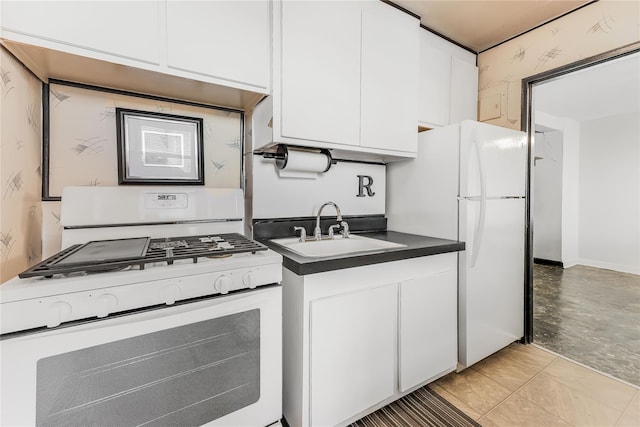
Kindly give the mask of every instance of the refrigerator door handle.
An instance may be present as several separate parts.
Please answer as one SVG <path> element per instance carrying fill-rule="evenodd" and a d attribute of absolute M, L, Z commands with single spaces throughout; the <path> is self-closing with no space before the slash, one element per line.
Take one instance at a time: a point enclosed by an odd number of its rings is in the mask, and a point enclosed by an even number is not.
<path fill-rule="evenodd" d="M 477 217 L 476 230 L 473 242 L 472 252 L 469 267 L 471 268 L 475 267 L 482 241 L 485 223 L 486 209 L 486 178 L 483 167 L 484 167 L 478 142 L 476 132 L 473 132 L 472 143 L 475 150 L 478 167 L 478 171 L 480 184 L 480 208 Z"/>
<path fill-rule="evenodd" d="M 472 252 L 470 261 L 469 268 L 475 267 L 479 253 L 480 248 L 482 243 L 485 221 L 486 211 L 486 199 L 482 197 L 479 201 L 480 203 L 480 207 L 478 215 L 477 214 L 476 231 L 472 247 Z"/>

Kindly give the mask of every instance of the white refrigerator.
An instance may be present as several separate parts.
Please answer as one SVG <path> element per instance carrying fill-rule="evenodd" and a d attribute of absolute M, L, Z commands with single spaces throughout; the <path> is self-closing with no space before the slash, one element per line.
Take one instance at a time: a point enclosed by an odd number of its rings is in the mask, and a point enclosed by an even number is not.
<path fill-rule="evenodd" d="M 459 124 L 426 131 L 419 134 L 418 155 L 416 159 L 387 164 L 387 187 L 386 210 L 389 230 L 464 241 L 466 249 L 459 253 L 458 308 L 458 371 L 470 366 L 522 337 L 524 320 L 524 278 L 526 133 L 472 121 L 464 121 Z"/>

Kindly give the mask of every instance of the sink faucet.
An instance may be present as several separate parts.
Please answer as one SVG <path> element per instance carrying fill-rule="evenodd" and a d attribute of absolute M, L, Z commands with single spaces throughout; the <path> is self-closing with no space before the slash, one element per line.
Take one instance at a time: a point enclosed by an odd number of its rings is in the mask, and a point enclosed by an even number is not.
<path fill-rule="evenodd" d="M 305 242 L 306 240 L 306 231 L 304 227 L 293 226 L 294 233 L 300 230 L 300 234 L 299 241 L 301 242 Z"/>
<path fill-rule="evenodd" d="M 316 220 L 316 226 L 314 230 L 314 238 L 317 240 L 321 240 L 321 234 L 322 236 L 320 225 L 321 213 L 325 206 L 330 205 L 334 207 L 337 213 L 337 219 L 338 223 L 343 222 L 340 208 L 333 202 L 330 201 L 325 203 L 319 208 Z"/>

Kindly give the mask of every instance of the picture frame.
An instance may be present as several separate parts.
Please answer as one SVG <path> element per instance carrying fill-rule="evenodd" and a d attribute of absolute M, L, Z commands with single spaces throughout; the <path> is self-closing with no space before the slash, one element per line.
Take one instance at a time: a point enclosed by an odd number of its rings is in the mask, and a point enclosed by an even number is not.
<path fill-rule="evenodd" d="M 203 118 L 198 118 L 120 108 L 116 108 L 117 153 L 118 159 L 118 184 L 169 185 L 204 185 L 203 132 Z"/>

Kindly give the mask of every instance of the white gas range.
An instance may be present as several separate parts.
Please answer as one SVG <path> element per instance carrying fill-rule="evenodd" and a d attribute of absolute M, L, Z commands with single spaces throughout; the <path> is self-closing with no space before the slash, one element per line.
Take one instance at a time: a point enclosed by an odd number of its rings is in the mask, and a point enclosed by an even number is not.
<path fill-rule="evenodd" d="M 62 202 L 63 250 L 0 286 L 2 373 L 2 425 L 79 425 L 87 422 L 98 425 L 268 425 L 281 419 L 281 256 L 242 235 L 244 207 L 242 190 L 187 187 L 73 187 L 64 189 Z M 72 381 L 67 388 L 47 384 Z"/>

